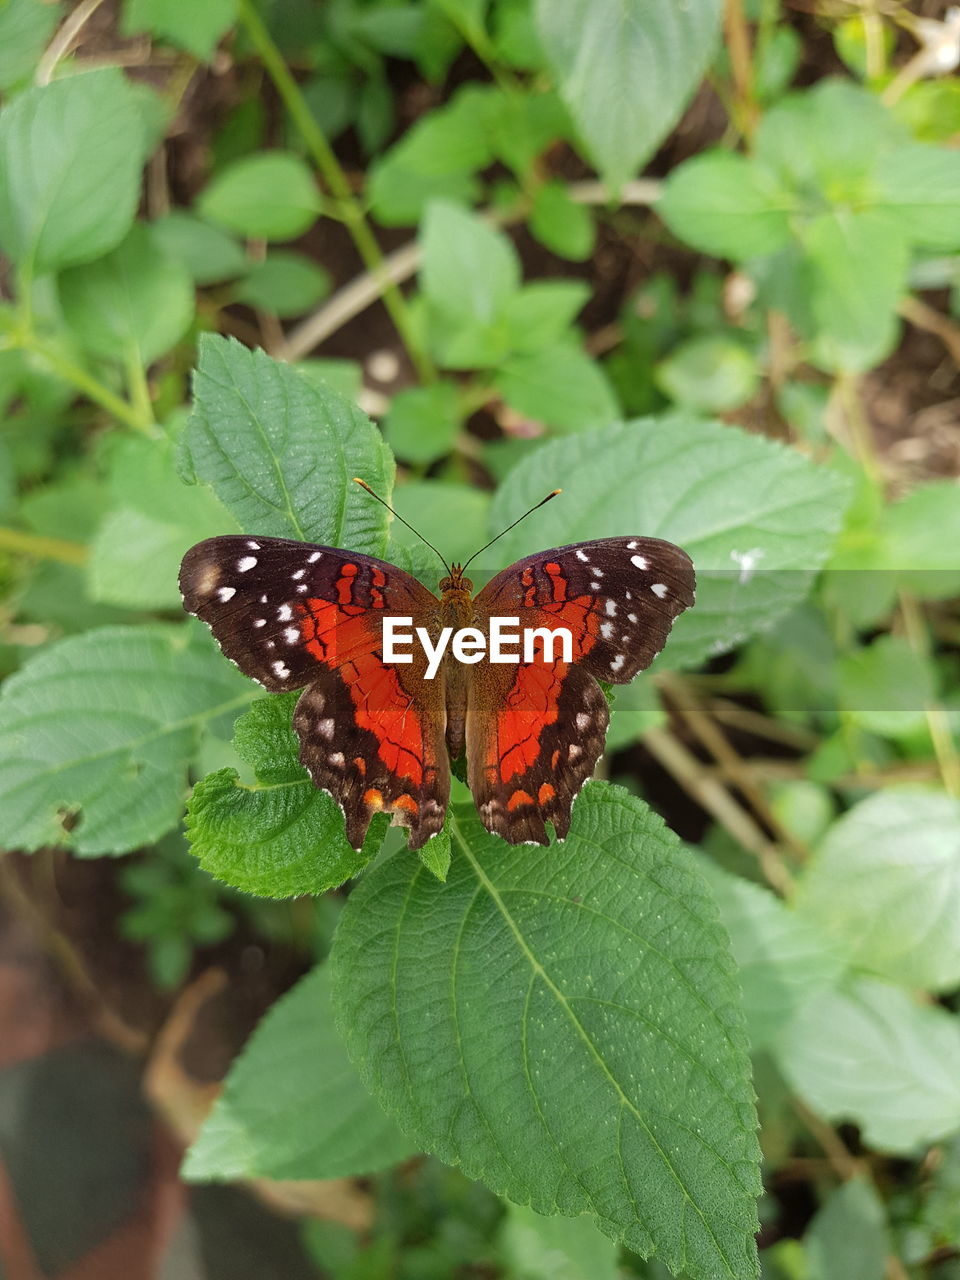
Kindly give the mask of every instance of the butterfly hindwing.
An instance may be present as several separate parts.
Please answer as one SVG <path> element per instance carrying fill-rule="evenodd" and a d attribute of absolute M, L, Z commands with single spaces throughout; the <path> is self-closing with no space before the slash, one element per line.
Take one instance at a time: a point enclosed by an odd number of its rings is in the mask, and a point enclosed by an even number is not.
<path fill-rule="evenodd" d="M 583 668 L 561 662 L 544 662 L 542 654 L 532 664 L 490 665 L 478 671 L 471 688 L 467 716 L 467 749 L 468 781 L 484 826 L 511 842 L 549 843 L 544 821 L 552 821 L 559 839 L 568 833 L 572 802 L 594 769 L 603 749 L 609 716 L 606 698 L 596 681 Z"/>
<path fill-rule="evenodd" d="M 301 759 L 317 786 L 330 791 L 344 809 L 348 839 L 358 848 L 374 813 L 385 810 L 411 830 L 411 845 L 417 848 L 442 825 L 449 789 L 448 765 L 443 744 L 442 680 L 425 681 L 422 652 L 404 667 L 386 667 L 382 660 L 384 616 L 430 616 L 437 599 L 410 575 L 375 558 L 290 540 L 236 535 L 209 539 L 194 546 L 184 558 L 179 579 L 186 609 L 207 623 L 227 658 L 273 693 L 307 686 L 296 707 L 293 724 L 301 743 Z"/>

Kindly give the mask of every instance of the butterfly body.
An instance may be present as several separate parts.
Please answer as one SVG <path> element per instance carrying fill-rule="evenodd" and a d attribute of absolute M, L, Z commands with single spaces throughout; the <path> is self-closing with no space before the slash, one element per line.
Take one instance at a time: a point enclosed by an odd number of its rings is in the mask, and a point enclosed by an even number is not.
<path fill-rule="evenodd" d="M 658 654 L 677 615 L 694 602 L 694 571 L 686 553 L 666 541 L 637 537 L 602 539 L 539 552 L 498 573 L 475 596 L 472 583 L 456 564 L 440 584 L 439 598 L 401 569 L 371 557 L 283 539 L 229 536 L 199 542 L 184 558 L 180 578 L 185 608 L 208 624 L 227 657 L 272 692 L 303 688 L 292 721 L 301 743 L 300 757 L 316 785 L 331 792 L 344 811 L 348 840 L 359 848 L 373 814 L 384 810 L 409 830 L 409 847 L 418 848 L 442 828 L 450 791 L 450 757 L 466 756 L 468 783 L 486 828 L 514 843 L 548 843 L 547 821 L 563 839 L 569 827 L 571 805 L 601 755 L 610 713 L 598 680 L 626 684 Z M 570 653 L 549 652 L 541 638 L 525 661 L 522 647 L 513 660 L 490 661 L 494 618 L 518 622 L 520 628 L 570 632 Z M 424 645 L 411 644 L 401 661 L 385 661 L 386 619 L 403 622 L 435 652 L 443 639 L 474 627 L 473 653 L 461 660 L 448 642 L 433 671 Z"/>

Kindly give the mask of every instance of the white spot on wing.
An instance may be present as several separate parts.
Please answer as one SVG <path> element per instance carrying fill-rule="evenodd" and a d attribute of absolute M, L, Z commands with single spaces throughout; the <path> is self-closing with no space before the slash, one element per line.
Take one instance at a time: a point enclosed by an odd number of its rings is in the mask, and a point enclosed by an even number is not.
<path fill-rule="evenodd" d="M 258 562 L 256 557 L 252 556 L 248 556 L 246 557 L 242 557 L 238 562 L 237 567 L 240 572 L 244 572 L 248 571 L 256 566 Z"/>
<path fill-rule="evenodd" d="M 617 606 L 615 601 L 611 599 L 607 599 L 605 606 L 605 611 L 608 616 L 612 617 L 616 615 L 617 610 Z"/>
<path fill-rule="evenodd" d="M 337 752 L 331 754 L 328 758 L 329 763 L 339 768 L 342 768 L 345 762 L 345 758 L 342 752 Z"/>
<path fill-rule="evenodd" d="M 253 540 L 248 540 L 246 544 L 249 549 L 253 550 L 257 550 L 261 549 L 259 543 Z"/>
<path fill-rule="evenodd" d="M 219 600 L 223 603 L 228 602 L 236 593 L 236 589 L 232 587 L 222 587 L 218 589 L 218 593 Z"/>
<path fill-rule="evenodd" d="M 254 621 L 254 626 L 258 628 L 264 627 L 266 624 L 266 620 L 261 618 Z"/>
<path fill-rule="evenodd" d="M 292 645 L 298 642 L 300 638 L 300 634 L 295 627 L 289 627 L 285 629 L 284 635 L 288 644 Z"/>
<path fill-rule="evenodd" d="M 292 610 L 290 604 L 284 604 L 278 608 L 278 619 L 281 621 L 289 621 L 292 617 Z"/>
<path fill-rule="evenodd" d="M 619 671 L 623 665 L 626 657 L 622 654 L 618 654 L 610 663 L 611 670 L 615 672 Z"/>
<path fill-rule="evenodd" d="M 652 592 L 660 599 L 664 599 L 668 594 L 668 589 L 666 585 L 661 583 L 655 583 L 651 585 Z"/>
<path fill-rule="evenodd" d="M 631 558 L 631 563 L 638 568 L 642 570 L 647 570 L 649 567 L 649 563 L 648 559 L 641 555 L 633 555 Z"/>
<path fill-rule="evenodd" d="M 597 581 L 595 581 L 590 584 L 592 591 L 599 591 L 601 584 Z"/>
<path fill-rule="evenodd" d="M 575 743 L 571 743 L 568 748 L 568 757 L 570 760 L 574 760 L 582 754 L 582 750 L 579 745 Z"/>
<path fill-rule="evenodd" d="M 271 664 L 274 671 L 278 678 L 285 679 L 290 676 L 290 669 L 280 660 L 276 660 Z"/>
<path fill-rule="evenodd" d="M 328 740 L 332 738 L 335 727 L 335 720 L 332 718 L 325 718 L 317 721 L 317 730 L 321 736 Z"/>
<path fill-rule="evenodd" d="M 307 591 L 308 587 L 306 583 L 300 583 L 297 587 L 297 592 L 303 593 Z"/>
<path fill-rule="evenodd" d="M 604 639 L 610 639 L 615 628 L 611 622 L 603 622 L 600 627 L 601 634 Z"/>
<path fill-rule="evenodd" d="M 321 552 L 315 550 L 308 558 L 308 563 L 314 563 L 321 558 Z"/>
<path fill-rule="evenodd" d="M 637 544 L 636 540 L 631 540 L 626 543 L 627 549 L 632 550 L 636 548 Z"/>
<path fill-rule="evenodd" d="M 588 556 L 582 549 L 578 549 L 575 553 L 576 557 L 581 561 L 586 563 L 588 560 Z"/>
<path fill-rule="evenodd" d="M 584 731 L 590 726 L 590 714 L 583 712 L 581 712 L 576 714 L 576 723 L 579 730 Z"/>
<path fill-rule="evenodd" d="M 293 573 L 291 576 L 293 580 L 298 580 L 303 578 L 305 574 L 305 570 L 301 568 Z"/>
<path fill-rule="evenodd" d="M 637 624 L 638 619 L 636 614 L 630 613 L 632 614 L 628 614 L 628 621 L 632 624 Z"/>

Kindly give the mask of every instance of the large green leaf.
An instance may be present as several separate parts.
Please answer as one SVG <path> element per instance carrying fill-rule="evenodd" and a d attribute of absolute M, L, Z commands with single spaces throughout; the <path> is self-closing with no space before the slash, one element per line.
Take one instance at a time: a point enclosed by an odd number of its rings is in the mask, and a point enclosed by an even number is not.
<path fill-rule="evenodd" d="M 139 97 L 116 68 L 105 68 L 28 89 L 4 107 L 0 121 L 0 246 L 18 266 L 37 274 L 92 260 L 116 246 L 131 226 L 136 211 L 145 144 Z"/>
<path fill-rule="evenodd" d="M 768 889 L 726 872 L 704 859 L 703 866 L 718 903 L 738 967 L 748 1029 L 753 1049 L 765 1047 L 787 1024 L 808 999 L 835 984 L 844 966 L 844 949 L 807 921 L 800 918 Z"/>
<path fill-rule="evenodd" d="M 87 567 L 91 598 L 128 607 L 180 609 L 181 601 L 178 582 L 179 563 L 189 547 L 202 538 L 239 531 L 235 522 L 210 490 L 201 486 L 185 487 L 174 469 L 172 441 L 138 436 L 115 440 L 110 463 L 110 502 L 108 512 L 94 538 Z"/>
<path fill-rule="evenodd" d="M 664 659 L 674 666 L 698 664 L 708 655 L 722 652 L 773 622 L 806 595 L 814 572 L 828 555 L 842 519 L 848 485 L 838 474 L 812 464 L 791 449 L 736 429 L 678 414 L 621 424 L 551 442 L 532 452 L 511 472 L 494 497 L 490 528 L 497 533 L 539 501 L 551 487 L 563 486 L 563 494 L 499 541 L 484 568 L 494 568 L 540 549 L 598 537 L 636 534 L 666 538 L 684 548 L 692 556 L 698 575 L 697 604 L 677 622 Z"/>
<path fill-rule="evenodd" d="M 258 1177 L 277 1179 L 322 1179 L 369 1174 L 413 1155 L 417 1148 L 404 1138 L 364 1088 L 335 1028 L 327 967 L 323 965 L 306 976 L 269 1010 L 229 1072 L 223 1091 L 187 1155 L 182 1171 L 187 1180 L 208 1181 Z"/>
<path fill-rule="evenodd" d="M 806 1003 L 777 1041 L 776 1052 L 779 1068 L 796 1092 L 827 1119 L 859 1123 L 866 1143 L 881 1150 L 906 1154 L 960 1129 L 960 1021 L 942 1009 L 917 1002 L 901 989 L 873 979 L 860 979 L 843 990 L 825 992 Z"/>
<path fill-rule="evenodd" d="M 739 261 L 773 252 L 783 246 L 790 238 L 790 214 L 796 202 L 768 170 L 737 154 L 714 149 L 696 156 L 672 170 L 656 209 L 672 231 L 691 245 L 715 256 Z"/>
<path fill-rule="evenodd" d="M 875 177 L 877 203 L 896 216 L 911 243 L 933 250 L 952 251 L 960 247 L 960 154 L 949 148 L 918 144 L 897 148 L 883 157 Z"/>
<path fill-rule="evenodd" d="M 809 302 L 816 333 L 818 359 L 828 367 L 858 371 L 866 369 L 887 355 L 895 344 L 898 331 L 897 305 L 907 286 L 908 241 L 897 221 L 884 211 L 870 209 L 854 212 L 841 209 L 815 217 L 804 229 L 801 237 L 809 269 Z"/>
<path fill-rule="evenodd" d="M 941 792 L 888 788 L 861 802 L 830 828 L 798 891 L 798 912 L 839 942 L 856 965 L 905 984 L 940 991 L 957 987 L 960 976 L 960 802 Z"/>
<path fill-rule="evenodd" d="M 221 169 L 201 194 L 197 206 L 203 216 L 225 228 L 243 235 L 278 241 L 291 240 L 304 232 L 316 221 L 321 205 L 319 193 L 310 170 L 300 157 L 289 152 L 269 151 L 244 157 Z"/>
<path fill-rule="evenodd" d="M 536 22 L 547 60 L 589 155 L 611 189 L 616 190 L 639 168 L 673 127 L 699 81 L 719 37 L 722 6 L 717 0 L 690 0 L 685 4 L 660 4 L 645 0 L 536 0 Z"/>
<path fill-rule="evenodd" d="M 201 339 L 199 363 L 194 383 L 194 411 L 183 438 L 184 470 L 210 486 L 246 532 L 293 538 L 379 555 L 384 551 L 387 519 L 385 510 L 351 481 L 357 475 L 386 497 L 392 483 L 393 462 L 379 432 L 358 409 L 326 385 L 235 341 L 207 334 Z"/>
<path fill-rule="evenodd" d="M 526 416 L 562 431 L 572 431 L 605 425 L 621 416 L 619 406 L 607 378 L 597 363 L 573 342 L 563 341 L 512 355 L 502 363 L 496 378 L 496 387 L 508 405 Z"/>
<path fill-rule="evenodd" d="M 210 61 L 220 39 L 235 20 L 237 7 L 236 0 L 206 0 L 201 4 L 185 4 L 180 0 L 125 0 L 123 11 L 123 32 L 128 35 L 146 31 L 185 49 L 202 61 Z"/>
<path fill-rule="evenodd" d="M 113 251 L 94 262 L 69 268 L 61 274 L 58 284 L 64 317 L 82 347 L 96 355 L 121 362 L 133 356 L 146 365 L 163 355 L 182 337 L 194 317 L 194 285 L 184 265 L 168 256 L 145 225 L 137 224 Z"/>
<path fill-rule="evenodd" d="M 382 1104 L 423 1147 L 540 1213 L 593 1214 L 603 1232 L 695 1279 L 755 1276 L 757 1149 L 744 1029 L 728 945 L 705 886 L 678 840 L 642 802 L 616 787 L 591 782 L 577 802 L 569 838 L 547 849 L 512 847 L 484 830 L 472 808 L 460 807 L 452 825 L 453 863 L 445 886 L 402 853 L 377 865 L 349 896 L 333 948 L 335 1005 L 349 1051 Z"/>
<path fill-rule="evenodd" d="M 617 1265 L 618 1250 L 615 1243 L 599 1232 L 591 1218 L 585 1215 L 575 1218 L 539 1215 L 528 1207 L 510 1204 L 500 1234 L 501 1248 L 514 1276 L 521 1280 L 617 1280 L 622 1274 Z"/>
<path fill-rule="evenodd" d="M 79 854 L 119 853 L 157 839 L 180 820 L 186 785 L 186 769 L 197 748 L 198 730 L 215 718 L 233 715 L 249 701 L 250 687 L 215 651 L 201 627 L 102 628 L 48 647 L 6 682 L 0 701 L 0 845 L 31 850 L 50 844 L 66 845 Z"/>
<path fill-rule="evenodd" d="M 854 1178 L 833 1192 L 813 1220 L 804 1238 L 810 1265 L 810 1280 L 875 1280 L 884 1274 L 890 1243 L 883 1203 L 872 1184 L 861 1178 Z"/>
<path fill-rule="evenodd" d="M 236 725 L 234 743 L 237 757 L 251 768 L 245 777 L 229 766 L 209 774 L 195 786 L 187 810 L 187 833 L 194 854 L 208 873 L 246 892 L 275 898 L 322 893 L 355 875 L 376 852 L 383 834 L 383 819 L 374 823 L 359 853 L 346 842 L 342 812 L 330 794 L 316 787 L 299 761 L 299 743 L 290 723 L 298 693 L 258 699 Z"/>

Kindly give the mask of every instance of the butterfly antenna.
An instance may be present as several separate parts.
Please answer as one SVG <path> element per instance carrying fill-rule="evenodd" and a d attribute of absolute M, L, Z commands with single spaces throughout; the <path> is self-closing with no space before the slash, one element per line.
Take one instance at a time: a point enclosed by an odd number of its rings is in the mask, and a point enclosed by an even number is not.
<path fill-rule="evenodd" d="M 498 535 L 472 555 L 463 566 L 464 572 L 470 563 L 524 519 L 561 493 L 562 489 L 556 489 L 551 492 L 543 499 L 527 511 L 511 524 L 501 531 Z"/>
<path fill-rule="evenodd" d="M 361 478 L 356 477 L 352 479 L 372 496 L 396 518 L 415 534 L 425 545 L 437 554 L 444 566 L 448 575 L 452 574 L 452 570 L 437 548 L 432 545 L 428 540 L 391 506 L 383 499 Z"/>

